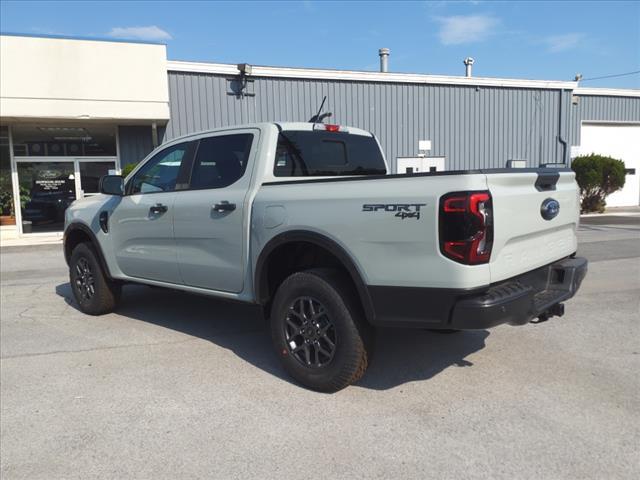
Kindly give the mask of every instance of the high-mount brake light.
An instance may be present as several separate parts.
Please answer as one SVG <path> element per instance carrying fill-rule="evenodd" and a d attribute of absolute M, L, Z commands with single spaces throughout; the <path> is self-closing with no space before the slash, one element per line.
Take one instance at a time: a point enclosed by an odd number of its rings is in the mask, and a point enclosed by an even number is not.
<path fill-rule="evenodd" d="M 493 222 L 492 199 L 489 191 L 451 192 L 440 198 L 439 228 L 440 246 L 441 254 L 459 263 L 470 265 L 488 263 L 490 259 L 493 241 Z"/>
<path fill-rule="evenodd" d="M 329 132 L 337 132 L 341 131 L 341 125 L 331 124 L 316 123 L 313 127 L 314 130 L 323 130 Z"/>

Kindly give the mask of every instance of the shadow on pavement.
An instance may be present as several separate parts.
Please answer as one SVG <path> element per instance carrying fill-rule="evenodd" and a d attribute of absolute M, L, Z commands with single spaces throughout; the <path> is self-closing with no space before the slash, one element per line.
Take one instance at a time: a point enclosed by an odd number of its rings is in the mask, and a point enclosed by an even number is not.
<path fill-rule="evenodd" d="M 263 318 L 260 307 L 191 294 L 175 290 L 142 286 L 125 286 L 122 300 L 116 311 L 118 315 L 160 326 L 210 341 L 233 352 L 247 362 L 277 377 L 292 382 L 291 378 L 285 373 L 272 350 L 268 325 Z M 450 366 L 472 366 L 464 357 L 484 348 L 489 332 L 485 330 L 443 334 L 422 330 L 381 329 L 377 333 L 376 348 L 367 373 L 357 384 L 359 387 L 380 390 L 388 389 L 413 381 L 428 380 Z M 56 286 L 56 293 L 76 309 L 69 282 Z"/>

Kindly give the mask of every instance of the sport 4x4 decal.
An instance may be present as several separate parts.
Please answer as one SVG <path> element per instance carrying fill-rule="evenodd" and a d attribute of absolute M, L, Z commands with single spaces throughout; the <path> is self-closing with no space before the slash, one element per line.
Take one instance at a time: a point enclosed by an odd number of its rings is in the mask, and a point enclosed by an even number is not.
<path fill-rule="evenodd" d="M 364 204 L 362 210 L 364 212 L 380 212 L 378 211 L 394 213 L 395 212 L 394 216 L 402 219 L 411 218 L 420 219 L 420 208 L 427 205 L 426 204 L 420 203 L 413 203 L 411 204 Z"/>

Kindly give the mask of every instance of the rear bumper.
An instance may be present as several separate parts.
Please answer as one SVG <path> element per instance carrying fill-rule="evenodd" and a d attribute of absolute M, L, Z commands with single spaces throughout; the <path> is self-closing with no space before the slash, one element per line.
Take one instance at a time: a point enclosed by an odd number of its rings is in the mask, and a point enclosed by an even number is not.
<path fill-rule="evenodd" d="M 369 287 L 375 314 L 374 325 L 386 326 L 461 329 L 486 329 L 502 324 L 521 325 L 539 317 L 545 318 L 561 313 L 560 303 L 574 296 L 587 272 L 587 260 L 579 257 L 565 259 L 489 287 L 477 290 L 434 289 L 391 287 Z"/>

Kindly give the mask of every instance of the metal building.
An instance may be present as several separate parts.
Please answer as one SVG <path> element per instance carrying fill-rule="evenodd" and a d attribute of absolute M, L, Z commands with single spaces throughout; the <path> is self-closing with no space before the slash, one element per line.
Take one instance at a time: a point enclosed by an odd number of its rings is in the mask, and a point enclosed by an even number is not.
<path fill-rule="evenodd" d="M 418 155 L 419 140 L 431 140 L 432 149 L 427 154 L 446 158 L 446 169 L 505 167 L 508 160 L 525 160 L 530 167 L 544 163 L 562 163 L 570 157 L 570 146 L 579 146 L 581 122 L 640 122 L 640 90 L 580 89 L 575 82 L 556 82 L 419 75 L 367 72 L 352 72 L 256 67 L 243 95 L 237 91 L 238 71 L 236 65 L 202 64 L 168 61 L 171 118 L 166 128 L 165 139 L 200 130 L 256 121 L 305 121 L 316 111 L 323 97 L 328 96 L 327 109 L 334 113 L 331 122 L 352 125 L 372 131 L 379 139 L 394 170 L 396 158 Z"/>

